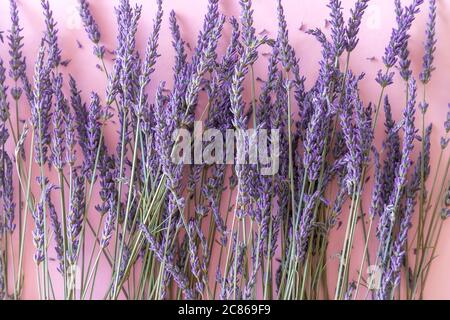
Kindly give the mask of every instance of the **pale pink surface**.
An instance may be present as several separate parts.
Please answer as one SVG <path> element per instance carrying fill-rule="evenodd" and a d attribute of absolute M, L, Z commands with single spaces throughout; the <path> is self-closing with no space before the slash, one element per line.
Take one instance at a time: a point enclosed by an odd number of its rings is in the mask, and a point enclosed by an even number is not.
<path fill-rule="evenodd" d="M 92 90 L 103 96 L 105 91 L 105 75 L 95 67 L 98 61 L 92 54 L 92 46 L 82 27 L 78 16 L 76 0 L 49 0 L 59 27 L 59 43 L 62 50 L 63 59 L 71 59 L 69 66 L 61 69 L 67 81 L 69 72 L 74 76 L 86 100 Z M 372 0 L 362 25 L 359 44 L 351 58 L 351 68 L 356 73 L 365 72 L 366 76 L 361 89 L 361 93 L 366 102 L 376 102 L 380 90 L 374 79 L 377 71 L 382 67 L 381 58 L 395 20 L 392 1 Z M 433 169 L 436 164 L 439 153 L 439 139 L 444 132 L 443 123 L 447 110 L 447 104 L 450 100 L 450 38 L 446 35 L 450 30 L 450 0 L 438 0 L 438 18 L 437 33 L 439 38 L 435 64 L 437 68 L 427 89 L 427 95 L 430 106 L 426 119 L 433 123 L 431 164 Z M 289 28 L 290 41 L 300 59 L 301 71 L 307 78 L 308 89 L 314 82 L 317 75 L 320 47 L 312 37 L 299 30 L 302 23 L 308 28 L 318 27 L 325 29 L 324 21 L 328 16 L 327 1 L 283 0 Z M 159 50 L 161 56 L 158 60 L 155 73 L 148 91 L 153 98 L 156 83 L 165 79 L 170 85 L 172 77 L 170 69 L 173 63 L 173 52 L 168 24 L 168 13 L 174 8 L 179 20 L 183 37 L 193 47 L 205 13 L 207 0 L 164 0 L 165 12 Z M 18 0 L 18 4 L 25 43 L 24 53 L 27 57 L 29 78 L 32 76 L 33 65 L 44 27 L 39 0 Z M 429 299 L 450 299 L 450 280 L 448 273 L 450 262 L 450 226 L 446 223 L 437 250 L 438 255 L 431 270 L 424 296 Z M 102 42 L 111 50 L 115 49 L 116 27 L 114 7 L 119 1 L 103 0 L 89 1 L 102 33 Z M 277 28 L 276 11 L 276 0 L 253 0 L 257 33 L 266 28 L 270 37 L 276 37 Z M 425 22 L 428 9 L 422 5 L 422 11 L 412 28 L 410 46 L 414 76 L 421 71 Z M 36 298 L 35 267 L 32 258 L 34 248 L 30 236 L 34 221 L 29 217 L 25 259 L 25 284 L 24 298 Z M 138 34 L 138 46 L 142 49 L 151 30 L 155 10 L 154 1 L 131 1 L 143 5 L 143 14 Z M 404 85 L 397 76 L 396 83 L 387 90 L 392 102 L 395 119 L 400 119 L 404 103 Z M 332 284 L 337 274 L 337 259 L 333 257 L 342 249 L 342 229 L 332 236 L 329 253 L 329 279 Z M 9 30 L 9 1 L 1 0 L 0 5 L 0 30 Z M 354 271 L 358 268 L 363 247 L 362 232 L 358 229 L 353 253 Z M 238 0 L 222 0 L 220 6 L 223 14 L 239 16 Z M 103 260 L 96 285 L 106 289 L 110 276 L 109 268 Z M 256 76 L 265 79 L 267 58 L 261 57 L 256 65 Z M 112 148 L 117 138 L 115 128 L 107 127 L 106 141 Z M 56 265 L 52 263 L 53 279 L 56 292 L 61 292 L 62 284 L 55 270 Z M 21 119 L 27 119 L 29 115 L 29 105 L 22 103 L 20 115 Z M 384 130 L 378 126 L 376 145 L 380 146 Z M 347 15 L 354 0 L 342 0 Z M 8 62 L 7 49 L 5 43 L 0 50 L 1 57 Z M 111 55 L 107 53 L 107 69 L 111 69 L 112 64 Z M 97 290 L 95 297 L 102 298 L 105 290 Z M 78 49 L 77 39 L 83 44 L 83 49 Z M 225 39 L 229 39 L 229 28 L 225 32 Z M 372 240 L 371 244 L 374 249 L 377 243 Z M 98 214 L 91 211 L 90 216 L 94 217 Z M 52 249 L 49 256 L 56 257 Z M 260 52 L 269 52 L 267 47 Z M 372 57 L 376 57 L 375 61 L 368 61 Z M 341 220 L 346 223 L 345 215 Z M 430 176 L 434 177 L 434 169 Z M 448 152 L 443 159 L 448 158 Z"/>

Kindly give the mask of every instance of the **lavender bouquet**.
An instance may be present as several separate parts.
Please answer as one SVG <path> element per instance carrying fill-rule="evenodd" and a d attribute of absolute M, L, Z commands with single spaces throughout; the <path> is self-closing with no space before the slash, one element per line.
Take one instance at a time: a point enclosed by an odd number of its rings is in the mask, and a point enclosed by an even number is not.
<path fill-rule="evenodd" d="M 143 7 L 121 0 L 115 10 L 117 22 L 117 47 L 108 51 L 88 0 L 79 1 L 79 15 L 106 83 L 104 92 L 91 92 L 86 101 L 75 78 L 61 72 L 70 62 L 60 44 L 58 25 L 48 0 L 41 0 L 45 29 L 39 46 L 32 79 L 28 77 L 19 9 L 15 0 L 10 0 L 11 25 L 6 34 L 9 65 L 0 59 L 0 198 L 4 209 L 0 213 L 0 299 L 20 299 L 31 281 L 24 282 L 27 235 L 33 238 L 36 289 L 41 299 L 223 299 L 422 299 L 443 225 L 450 214 L 448 135 L 450 128 L 450 109 L 444 124 L 446 136 L 441 139 L 441 151 L 432 175 L 430 154 L 432 127 L 425 115 L 430 107 L 426 92 L 432 81 L 436 45 L 437 1 L 414 0 L 407 7 L 399 0 L 394 1 L 396 21 L 382 59 L 384 67 L 371 84 L 381 91 L 375 103 L 365 103 L 359 93 L 364 76 L 351 70 L 352 52 L 358 47 L 360 27 L 370 0 L 355 0 L 347 21 L 340 0 L 328 0 L 330 15 L 324 28 L 304 30 L 321 45 L 318 77 L 308 90 L 301 70 L 300 54 L 291 43 L 282 1 L 277 0 L 278 33 L 274 39 L 256 30 L 251 0 L 239 0 L 240 17 L 227 17 L 221 13 L 219 0 L 209 0 L 197 43 L 192 47 L 183 39 L 176 12 L 164 12 L 164 0 L 155 0 L 156 15 L 144 51 L 140 52 L 136 41 Z M 412 25 L 420 11 L 428 10 L 422 70 L 418 77 L 413 74 L 408 46 Z M 158 80 L 154 75 L 160 55 L 159 41 L 164 23 L 170 28 L 175 59 L 171 70 Z M 402 119 L 394 119 L 388 91 L 397 73 L 405 89 Z M 330 277 L 330 243 L 337 240 L 342 249 L 337 254 L 337 278 Z M 255 76 L 254 63 L 267 57 L 267 75 L 263 80 Z M 375 130 L 384 125 L 383 145 L 375 143 Z M 97 282 L 98 274 L 107 272 L 108 285 Z M 31 118 L 21 119 L 21 108 L 29 108 Z M 362 255 L 355 255 L 353 245 L 357 243 L 364 249 Z M 118 127 L 117 135 L 109 135 L 105 126 Z M 63 284 L 60 293 L 55 286 L 57 280 Z M 342 226 L 343 238 L 334 236 Z M 363 196 L 370 199 L 369 206 L 362 203 Z M 105 62 L 111 57 L 112 68 Z M 252 98 L 246 103 L 247 91 Z"/>

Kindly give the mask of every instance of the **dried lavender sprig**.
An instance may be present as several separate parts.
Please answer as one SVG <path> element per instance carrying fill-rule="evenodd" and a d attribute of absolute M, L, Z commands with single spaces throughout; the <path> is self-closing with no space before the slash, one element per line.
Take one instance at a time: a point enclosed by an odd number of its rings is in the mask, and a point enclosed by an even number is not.
<path fill-rule="evenodd" d="M 55 103 L 53 115 L 53 129 L 52 144 L 51 151 L 52 149 L 51 161 L 54 166 L 60 171 L 65 165 L 65 143 L 64 139 L 65 125 L 65 118 L 68 112 L 67 102 L 62 91 L 63 81 L 62 74 L 58 74 L 54 79 L 54 88 L 53 90 L 55 98 Z"/>
<path fill-rule="evenodd" d="M 53 16 L 53 12 L 50 7 L 48 0 L 41 0 L 41 5 L 44 11 L 45 23 L 46 25 L 45 40 L 47 43 L 48 47 L 49 63 L 52 68 L 56 68 L 60 64 L 61 60 L 61 51 L 58 45 L 58 29 L 56 28 L 57 24 Z"/>
<path fill-rule="evenodd" d="M 404 41 L 399 48 L 398 56 L 399 60 L 399 72 L 404 81 L 408 82 L 412 74 L 412 71 L 410 67 L 411 63 L 409 56 L 410 53 L 408 49 L 408 41 Z M 402 15 L 407 10 L 403 8 L 400 0 L 395 0 L 395 4 L 396 20 L 398 24 L 402 24 Z"/>
<path fill-rule="evenodd" d="M 431 143 L 432 123 L 425 129 L 423 140 L 423 150 L 419 153 L 414 170 L 409 180 L 407 188 L 406 187 L 407 196 L 410 196 L 414 198 L 416 193 L 420 191 L 425 198 L 426 190 L 426 186 L 422 190 L 421 186 L 422 172 L 423 174 L 423 180 L 426 181 L 430 173 L 430 155 Z"/>
<path fill-rule="evenodd" d="M 9 75 L 15 82 L 19 81 L 21 78 L 26 77 L 26 65 L 25 58 L 22 54 L 23 42 L 22 44 L 23 36 L 20 35 L 23 29 L 20 27 L 19 14 L 15 0 L 10 0 L 11 28 L 7 37 L 9 46 L 10 63 L 10 68 Z M 17 87 L 11 88 L 11 93 L 12 97 L 16 100 L 20 99 L 22 93 L 22 89 Z"/>
<path fill-rule="evenodd" d="M 414 0 L 412 4 L 401 11 L 397 8 L 397 21 L 398 27 L 392 30 L 391 38 L 389 43 L 385 50 L 385 54 L 383 58 L 383 62 L 387 68 L 392 68 L 396 64 L 398 56 L 400 53 L 401 49 L 405 47 L 410 37 L 408 33 L 414 20 L 416 15 L 419 11 L 419 7 L 423 2 L 423 0 Z"/>
<path fill-rule="evenodd" d="M 74 171 L 73 178 L 73 187 L 72 195 L 70 201 L 69 213 L 67 217 L 67 226 L 68 238 L 70 242 L 71 246 L 71 251 L 68 257 L 68 261 L 72 264 L 76 263 L 78 255 L 79 243 L 79 237 L 82 227 L 85 211 L 85 179 L 83 175 L 78 175 L 77 171 Z"/>
<path fill-rule="evenodd" d="M 351 15 L 348 21 L 346 31 L 346 50 L 349 52 L 353 51 L 356 47 L 359 41 L 358 36 L 359 31 L 363 16 L 366 9 L 367 9 L 369 0 L 358 0 L 355 4 L 354 9 L 351 9 Z"/>
<path fill-rule="evenodd" d="M 14 232 L 16 226 L 14 222 L 15 216 L 15 211 L 16 205 L 14 201 L 13 171 L 13 164 L 10 157 L 8 156 L 6 152 L 3 152 L 3 156 L 1 160 L 4 162 L 4 168 L 3 187 L 2 194 L 4 215 L 5 217 L 5 227 L 10 233 Z"/>
<path fill-rule="evenodd" d="M 241 13 L 242 35 L 243 44 L 248 47 L 253 46 L 257 42 L 256 33 L 255 29 L 253 25 L 253 21 L 254 21 L 253 17 L 252 0 L 240 0 Z"/>
<path fill-rule="evenodd" d="M 35 223 L 35 227 L 32 233 L 33 235 L 33 242 L 36 249 L 33 257 L 36 264 L 38 265 L 44 261 L 45 257 L 45 219 L 46 219 L 44 206 L 46 201 L 44 193 L 42 193 L 40 200 L 37 204 L 35 208 L 33 208 L 32 215 Z"/>
<path fill-rule="evenodd" d="M 75 126 L 77 130 L 77 139 L 83 153 L 86 157 L 88 153 L 88 140 L 86 128 L 86 124 L 88 123 L 88 113 L 86 105 L 82 100 L 81 95 L 81 91 L 78 90 L 77 84 L 75 79 L 70 75 L 69 85 L 71 94 L 70 99 L 71 105 L 74 112 L 75 122 Z"/>
<path fill-rule="evenodd" d="M 422 83 L 426 84 L 430 81 L 431 73 L 436 69 L 433 65 L 434 59 L 434 54 L 436 50 L 436 45 L 437 41 L 436 36 L 436 0 L 429 0 L 429 15 L 426 30 L 425 53 L 423 60 L 423 69 L 419 77 Z"/>
<path fill-rule="evenodd" d="M 176 52 L 175 57 L 175 64 L 173 70 L 175 81 L 182 76 L 185 70 L 187 62 L 186 61 L 187 56 L 185 52 L 185 41 L 182 39 L 179 26 L 177 22 L 175 11 L 172 10 L 169 17 L 170 27 L 172 38 L 172 44 Z"/>
<path fill-rule="evenodd" d="M 94 43 L 94 54 L 100 59 L 104 58 L 105 51 L 105 47 L 102 45 L 101 47 L 99 44 L 101 36 L 98 25 L 95 20 L 89 8 L 89 3 L 85 0 L 80 0 L 80 15 L 86 31 L 90 40 Z"/>
<path fill-rule="evenodd" d="M 108 247 L 112 237 L 115 224 L 117 219 L 116 205 L 116 198 L 115 194 L 111 194 L 109 200 L 108 198 L 109 204 L 108 211 L 106 219 L 104 225 L 102 233 L 102 237 L 101 239 L 100 246 L 103 250 L 104 249 Z"/>
<path fill-rule="evenodd" d="M 101 129 L 101 121 L 103 112 L 100 103 L 100 98 L 95 92 L 91 92 L 91 99 L 88 111 L 87 123 L 85 124 L 85 128 L 87 137 L 86 146 L 86 152 L 84 162 L 84 169 L 87 176 L 92 176 L 97 157 L 97 154 L 100 147 L 100 160 L 104 152 L 104 145 L 100 145 Z"/>
<path fill-rule="evenodd" d="M 220 17 L 219 8 L 219 0 L 208 0 L 208 5 L 207 12 L 203 20 L 203 26 L 198 36 L 197 44 L 192 60 L 191 66 L 193 67 L 197 65 L 203 52 L 207 47 L 210 40 L 214 36 L 213 34 L 217 24 L 217 19 L 221 18 Z"/>
<path fill-rule="evenodd" d="M 292 54 L 293 50 L 289 44 L 288 31 L 286 19 L 284 14 L 284 10 L 282 5 L 281 0 L 278 0 L 277 8 L 278 18 L 278 34 L 277 43 L 278 53 L 284 69 L 288 73 L 291 68 L 292 61 L 293 59 Z"/>
<path fill-rule="evenodd" d="M 190 261 L 191 267 L 191 271 L 194 276 L 197 280 L 198 282 L 202 282 L 201 273 L 200 260 L 198 254 L 198 245 L 196 240 L 195 225 L 197 222 L 193 219 L 189 221 L 187 232 L 189 241 L 188 240 L 188 244 Z M 198 290 L 200 295 L 201 294 L 203 290 Z"/>
<path fill-rule="evenodd" d="M 139 229 L 143 234 L 149 246 L 149 250 L 153 252 L 158 261 L 160 262 L 164 261 L 166 270 L 171 276 L 179 287 L 181 289 L 184 291 L 186 299 L 191 300 L 194 296 L 192 291 L 189 287 L 189 283 L 188 279 L 184 273 L 175 265 L 170 257 L 166 257 L 164 251 L 161 246 L 157 241 L 150 233 L 147 227 L 140 223 Z"/>
<path fill-rule="evenodd" d="M 65 161 L 70 165 L 68 166 L 74 167 L 76 159 L 76 151 L 75 147 L 77 141 L 75 135 L 76 135 L 75 130 L 76 130 L 75 125 L 75 118 L 74 116 L 70 111 L 65 120 L 65 138 L 66 148 L 65 146 L 66 154 Z"/>
<path fill-rule="evenodd" d="M 315 192 L 313 195 L 309 196 L 306 200 L 306 204 L 303 211 L 298 232 L 296 235 L 296 239 L 299 244 L 297 248 L 297 257 L 302 261 L 304 259 L 308 249 L 309 238 L 313 229 L 313 225 L 315 221 L 314 211 L 314 207 L 319 196 L 319 192 Z"/>
<path fill-rule="evenodd" d="M 401 158 L 400 139 L 396 123 L 395 122 L 392 117 L 391 106 L 387 95 L 384 102 L 385 124 L 385 133 L 387 137 L 383 143 L 383 147 L 386 158 L 383 165 L 383 174 L 382 182 L 381 195 L 383 206 L 389 202 L 389 198 L 394 186 L 395 177 L 396 171 L 400 162 Z"/>
<path fill-rule="evenodd" d="M 57 255 L 57 259 L 59 263 L 58 271 L 63 274 L 65 272 L 64 261 L 64 240 L 61 226 L 56 209 L 51 200 L 51 191 L 55 189 L 55 186 L 48 184 L 45 194 L 46 200 L 49 210 L 49 217 L 51 222 L 52 228 L 53 233 L 55 238 L 55 250 Z"/>
<path fill-rule="evenodd" d="M 153 29 L 152 35 L 149 37 L 146 49 L 144 62 L 142 66 L 142 69 L 140 77 L 140 83 L 143 88 L 150 82 L 150 75 L 154 72 L 154 68 L 158 54 L 157 52 L 158 46 L 159 35 L 161 27 L 163 13 L 162 4 L 162 0 L 157 0 L 157 11 L 156 16 L 154 20 Z"/>
<path fill-rule="evenodd" d="M 32 122 L 34 127 L 35 143 L 35 160 L 37 164 L 42 166 L 46 163 L 48 147 L 51 141 L 49 128 L 51 119 L 50 109 L 51 105 L 51 91 L 48 65 L 44 62 L 45 54 L 45 47 L 42 43 L 38 55 L 38 59 L 35 66 L 34 85 L 34 89 L 33 93 L 34 95 L 31 113 L 32 113 Z"/>
<path fill-rule="evenodd" d="M 342 4 L 340 0 L 330 0 L 328 6 L 331 10 L 330 17 L 331 17 L 330 21 L 331 25 L 331 35 L 333 42 L 333 54 L 336 59 L 341 56 L 346 46 L 346 27 L 344 22 Z"/>
<path fill-rule="evenodd" d="M 3 148 L 9 137 L 9 133 L 7 127 L 7 123 L 10 117 L 9 104 L 7 97 L 8 88 L 6 85 L 6 78 L 5 74 L 6 70 L 3 63 L 3 61 L 0 57 L 0 145 Z"/>
<path fill-rule="evenodd" d="M 381 281 L 381 287 L 376 294 L 376 298 L 380 300 L 392 299 L 394 293 L 394 289 L 400 284 L 400 271 L 406 251 L 404 247 L 407 241 L 407 233 L 411 226 L 411 221 L 414 210 L 415 202 L 413 197 L 407 197 L 406 202 L 406 206 L 404 214 L 401 220 L 399 232 L 393 246 L 393 251 L 390 260 L 389 268 L 383 273 Z"/>
<path fill-rule="evenodd" d="M 389 202 L 385 207 L 381 218 L 379 224 L 378 232 L 380 241 L 379 256 L 380 254 L 382 263 L 386 261 L 391 245 L 391 233 L 394 223 L 398 217 L 398 208 L 400 204 L 400 200 L 405 186 L 407 173 L 410 166 L 410 155 L 414 147 L 413 143 L 417 132 L 414 125 L 416 101 L 416 83 L 413 77 L 410 79 L 409 86 L 410 98 L 404 112 L 404 122 L 403 126 L 404 132 L 404 138 L 402 150 L 402 157 L 396 172 L 394 187 L 393 191 L 390 196 Z"/>
<path fill-rule="evenodd" d="M 233 116 L 232 124 L 236 130 L 245 130 L 247 127 L 247 117 L 244 112 L 245 106 L 243 99 L 243 85 L 245 77 L 249 70 L 249 66 L 255 62 L 257 58 L 257 50 L 263 41 L 259 41 L 244 48 L 244 51 L 237 64 L 232 78 L 230 93 L 230 100 L 231 104 L 230 109 Z M 240 205 L 246 203 L 246 196 L 249 195 L 250 189 L 249 190 L 251 175 L 248 170 L 245 170 L 245 166 L 241 165 L 236 165 L 236 173 L 240 186 L 240 198 L 239 200 L 240 204 L 236 207 L 239 207 L 238 214 L 240 215 L 244 213 L 240 207 Z M 248 142 L 245 136 L 241 136 L 243 144 L 239 152 L 245 152 L 248 148 Z M 243 9 L 245 12 L 246 8 L 244 5 Z M 247 15 L 243 14 L 244 18 Z"/>
<path fill-rule="evenodd" d="M 305 152 L 303 158 L 303 166 L 307 171 L 308 179 L 311 181 L 316 181 L 319 177 L 320 170 L 323 160 L 322 154 L 325 146 L 325 130 L 326 120 L 328 117 L 326 107 L 326 102 L 322 95 L 315 95 L 312 99 L 312 103 L 314 106 L 314 112 L 309 122 L 307 130 L 305 134 L 305 138 L 303 143 Z"/>
<path fill-rule="evenodd" d="M 216 17 L 216 22 L 215 26 L 211 31 L 209 40 L 197 63 L 192 66 L 194 70 L 187 86 L 185 98 L 186 104 L 186 114 L 190 114 L 193 112 L 192 108 L 196 105 L 200 89 L 201 80 L 205 73 L 215 64 L 216 50 L 218 42 L 221 36 L 221 32 L 224 24 L 225 17 L 222 15 Z"/>

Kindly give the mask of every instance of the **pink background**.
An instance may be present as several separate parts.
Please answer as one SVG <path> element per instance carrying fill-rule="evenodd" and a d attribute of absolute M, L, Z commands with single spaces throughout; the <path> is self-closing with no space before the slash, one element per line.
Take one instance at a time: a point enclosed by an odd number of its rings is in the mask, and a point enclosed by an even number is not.
<path fill-rule="evenodd" d="M 49 0 L 59 27 L 59 43 L 62 50 L 63 59 L 71 59 L 69 66 L 61 69 L 65 76 L 65 92 L 68 93 L 68 73 L 73 74 L 86 99 L 93 90 L 104 96 L 106 82 L 104 74 L 95 67 L 98 61 L 92 54 L 92 47 L 79 20 L 76 0 Z M 377 71 L 382 67 L 381 58 L 395 19 L 392 1 L 372 0 L 362 25 L 359 45 L 351 56 L 351 67 L 355 73 L 365 72 L 366 76 L 360 92 L 367 103 L 376 100 L 379 94 L 379 87 L 374 80 Z M 435 176 L 433 168 L 437 160 L 440 136 L 444 134 L 443 123 L 450 98 L 450 39 L 447 35 L 450 30 L 450 0 L 438 0 L 437 34 L 439 39 L 435 64 L 437 68 L 427 89 L 430 106 L 426 119 L 434 124 L 432 139 L 432 172 L 430 177 Z M 320 47 L 312 37 L 299 30 L 302 23 L 308 28 L 319 27 L 326 30 L 324 22 L 330 12 L 326 6 L 327 1 L 283 0 L 288 23 L 290 40 L 300 59 L 301 71 L 307 78 L 307 88 L 313 84 L 317 76 Z M 170 84 L 172 77 L 169 71 L 173 63 L 173 53 L 168 25 L 168 14 L 173 8 L 177 14 L 183 38 L 193 47 L 206 10 L 207 0 L 164 0 L 165 12 L 159 50 L 161 56 L 157 62 L 156 71 L 148 91 L 153 97 L 156 84 L 163 79 Z M 28 62 L 28 74 L 31 80 L 34 62 L 44 27 L 39 0 L 17 0 L 25 43 L 24 53 Z M 450 299 L 450 280 L 448 273 L 450 262 L 450 225 L 446 223 L 437 250 L 438 256 L 433 265 L 425 293 L 426 299 Z M 115 48 L 116 26 L 114 7 L 119 1 L 103 0 L 90 1 L 92 10 L 101 29 L 102 41 L 110 51 Z M 270 37 L 277 37 L 276 0 L 253 0 L 256 32 L 266 29 Z M 413 70 L 415 77 L 421 71 L 424 31 L 428 9 L 424 4 L 421 13 L 412 28 L 410 46 Z M 27 246 L 25 257 L 25 267 L 26 281 L 24 298 L 37 298 L 37 289 L 35 285 L 35 268 L 32 258 L 34 248 L 30 237 L 33 221 L 29 216 Z M 154 1 L 131 1 L 143 5 L 143 14 L 138 34 L 138 46 L 142 49 L 151 30 L 155 9 Z M 404 103 L 404 84 L 396 76 L 396 84 L 387 89 L 391 99 L 395 118 L 400 119 Z M 334 257 L 342 247 L 342 229 L 333 235 L 329 250 L 330 264 L 330 283 L 334 283 L 338 260 Z M 0 0 L 0 30 L 8 30 L 10 26 L 9 1 Z M 228 16 L 239 15 L 238 0 L 220 0 L 221 11 Z M 359 267 L 363 241 L 361 231 L 357 230 L 357 237 L 353 253 L 354 271 Z M 105 288 L 110 277 L 109 268 L 103 264 L 99 271 L 98 286 Z M 256 65 L 256 76 L 265 79 L 267 58 L 261 57 Z M 115 128 L 107 127 L 106 142 L 112 145 L 117 138 Z M 53 262 L 52 269 L 56 293 L 61 291 L 61 283 Z M 23 102 L 19 117 L 26 120 L 29 116 L 29 106 Z M 0 48 L 0 55 L 5 62 L 9 60 L 7 47 L 4 43 Z M 346 17 L 355 0 L 342 0 Z M 377 132 L 377 147 L 381 142 L 384 128 L 378 127 Z M 112 55 L 106 54 L 107 68 L 112 69 Z M 95 296 L 102 299 L 104 291 L 99 289 Z M 77 39 L 83 44 L 83 49 L 78 48 Z M 224 38 L 228 39 L 229 31 L 227 27 Z M 56 257 L 52 249 L 49 257 Z M 269 52 L 265 47 L 261 52 Z M 58 202 L 55 193 L 54 202 Z M 90 212 L 92 218 L 96 212 Z M 448 151 L 444 159 L 449 157 Z M 376 242 L 372 241 L 375 249 Z"/>

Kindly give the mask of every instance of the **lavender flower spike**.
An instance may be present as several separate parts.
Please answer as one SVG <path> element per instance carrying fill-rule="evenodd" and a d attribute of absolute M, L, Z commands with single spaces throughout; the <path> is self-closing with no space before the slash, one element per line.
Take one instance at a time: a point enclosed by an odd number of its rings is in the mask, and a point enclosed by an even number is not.
<path fill-rule="evenodd" d="M 410 156 L 414 146 L 414 141 L 417 131 L 414 125 L 416 101 L 416 82 L 412 77 L 409 84 L 410 99 L 407 106 L 404 111 L 404 122 L 403 126 L 404 132 L 404 138 L 402 150 L 402 156 L 398 167 L 396 171 L 396 175 L 393 190 L 390 196 L 388 204 L 385 207 L 382 215 L 380 221 L 378 236 L 380 240 L 381 244 L 380 248 L 385 252 L 382 255 L 382 263 L 388 258 L 387 254 L 390 247 L 390 242 L 385 243 L 387 239 L 389 239 L 394 223 L 398 218 L 398 207 L 400 206 L 400 202 L 406 183 L 406 176 L 410 166 L 411 165 Z"/>
<path fill-rule="evenodd" d="M 165 256 L 164 251 L 155 238 L 151 235 L 146 226 L 145 227 L 142 223 L 139 227 L 149 245 L 149 249 L 155 254 L 155 256 L 159 262 L 165 261 L 166 271 L 172 276 L 174 280 L 181 289 L 185 292 L 186 298 L 189 300 L 193 298 L 193 294 L 191 289 L 189 287 L 189 282 L 186 276 L 179 267 L 175 265 L 170 257 Z"/>
<path fill-rule="evenodd" d="M 87 136 L 86 143 L 86 150 L 85 161 L 84 165 L 87 176 L 91 176 L 94 168 L 98 150 L 99 147 L 101 148 L 100 152 L 103 153 L 103 146 L 99 146 L 100 140 L 101 132 L 101 125 L 102 109 L 100 105 L 100 100 L 98 95 L 94 91 L 91 95 L 91 101 L 89 106 L 87 122 L 85 131 Z"/>
<path fill-rule="evenodd" d="M 141 87 L 145 87 L 150 81 L 150 76 L 154 71 L 154 66 L 156 63 L 156 59 L 158 56 L 157 50 L 158 46 L 159 35 L 161 27 L 163 13 L 162 6 L 162 0 L 157 0 L 157 5 L 158 7 L 156 17 L 154 21 L 153 32 L 148 41 L 146 49 L 144 63 L 142 67 L 142 71 L 140 77 L 140 83 Z"/>
<path fill-rule="evenodd" d="M 5 83 L 6 79 L 5 73 L 6 71 L 3 64 L 3 61 L 0 57 L 0 144 L 3 148 L 8 139 L 9 135 L 7 127 L 7 123 L 10 116 L 9 107 L 9 103 L 7 97 L 7 92 L 8 88 L 7 88 Z"/>
<path fill-rule="evenodd" d="M 42 193 L 41 198 L 36 207 L 32 213 L 33 218 L 35 223 L 35 228 L 32 233 L 33 235 L 33 242 L 36 249 L 34 256 L 34 262 L 38 265 L 44 261 L 45 256 L 44 249 L 45 251 L 44 227 L 45 223 L 44 220 L 46 220 L 44 207 L 45 203 L 45 198 Z"/>
<path fill-rule="evenodd" d="M 97 24 L 89 8 L 89 3 L 85 0 L 80 0 L 80 15 L 83 22 L 84 27 L 87 33 L 89 38 L 95 45 L 94 50 L 94 54 L 101 60 L 104 56 L 105 52 L 105 47 L 99 45 L 101 35 Z"/>
<path fill-rule="evenodd" d="M 415 18 L 415 16 L 419 11 L 419 7 L 423 2 L 423 0 L 414 0 L 410 6 L 403 9 L 399 8 L 399 1 L 396 9 L 397 13 L 397 28 L 392 30 L 391 38 L 389 43 L 385 50 L 385 53 L 383 58 L 383 62 L 387 68 L 391 68 L 397 63 L 398 56 L 403 48 L 405 48 L 410 37 L 408 33 Z"/>
<path fill-rule="evenodd" d="M 53 165 L 59 170 L 62 170 L 65 164 L 65 159 L 64 154 L 65 148 L 64 137 L 65 125 L 64 127 L 65 117 L 68 111 L 67 110 L 67 102 L 62 91 L 63 79 L 61 74 L 60 74 L 54 78 L 54 89 L 53 89 L 55 96 L 55 106 L 53 116 L 53 126 L 52 149 L 52 156 L 51 160 Z"/>
<path fill-rule="evenodd" d="M 342 5 L 340 0 L 330 0 L 328 6 L 331 10 L 331 35 L 333 42 L 333 54 L 336 59 L 341 56 L 346 46 L 346 29 L 343 17 Z"/>
<path fill-rule="evenodd" d="M 56 209 L 51 200 L 51 191 L 55 189 L 55 186 L 51 185 L 48 185 L 45 194 L 46 200 L 49 210 L 49 215 L 55 239 L 55 249 L 57 257 L 59 264 L 58 271 L 62 273 L 64 272 L 64 245 L 63 241 L 64 241 L 62 233 L 61 223 L 60 223 Z"/>
<path fill-rule="evenodd" d="M 31 115 L 35 136 L 35 160 L 38 165 L 44 165 L 47 160 L 47 153 L 50 142 L 50 136 L 49 132 L 50 120 L 51 92 L 49 86 L 49 71 L 47 66 L 44 61 L 45 55 L 45 48 L 43 44 L 41 45 L 35 67 L 34 84 L 34 96 L 32 106 Z"/>
<path fill-rule="evenodd" d="M 282 6 L 281 0 L 278 0 L 277 13 L 278 11 L 278 37 L 277 42 L 279 53 L 280 58 L 284 69 L 288 72 L 291 68 L 292 60 L 292 49 L 289 43 L 287 25 L 284 13 L 284 10 Z"/>
<path fill-rule="evenodd" d="M 2 196 L 3 198 L 3 206 L 5 217 L 7 230 L 11 233 L 15 230 L 14 217 L 15 219 L 15 210 L 16 206 L 14 202 L 13 174 L 13 164 L 10 157 L 8 156 L 6 152 L 3 152 L 4 169 L 5 175 L 3 178 L 4 180 Z"/>
<path fill-rule="evenodd" d="M 432 71 L 436 69 L 433 65 L 434 57 L 437 42 L 436 37 L 436 0 L 429 0 L 429 20 L 427 24 L 426 33 L 425 54 L 423 58 L 423 70 L 420 75 L 420 81 L 426 85 L 430 80 Z"/>
<path fill-rule="evenodd" d="M 53 13 L 50 7 L 48 0 L 41 0 L 41 4 L 44 11 L 45 20 L 46 28 L 45 36 L 45 40 L 48 46 L 49 62 L 52 68 L 59 66 L 61 59 L 61 51 L 58 45 L 58 29 L 56 28 L 57 24 L 53 17 Z"/>
<path fill-rule="evenodd" d="M 358 0 L 355 5 L 355 9 L 351 9 L 351 16 L 349 19 L 346 31 L 346 50 L 349 52 L 353 51 L 356 47 L 359 41 L 357 37 L 361 23 L 364 13 L 367 8 L 369 0 Z"/>
<path fill-rule="evenodd" d="M 108 214 L 107 214 L 102 233 L 102 238 L 100 244 L 101 248 L 104 249 L 108 247 L 111 239 L 113 231 L 117 218 L 116 208 L 114 199 L 115 195 L 111 194 L 109 199 L 108 200 L 109 203 L 108 208 Z"/>
<path fill-rule="evenodd" d="M 68 238 L 71 244 L 71 255 L 67 258 L 71 264 L 75 263 L 78 255 L 79 237 L 82 227 L 83 219 L 85 212 L 85 180 L 84 176 L 78 176 L 75 170 L 73 180 L 73 194 L 71 198 L 70 204 L 70 208 L 69 213 L 67 218 Z"/>
<path fill-rule="evenodd" d="M 23 77 L 26 77 L 25 73 L 26 69 L 25 57 L 22 56 L 22 52 L 23 44 L 22 42 L 23 38 L 20 33 L 23 29 L 19 26 L 19 15 L 16 2 L 15 0 L 10 0 L 11 22 L 11 29 L 7 37 L 9 46 L 10 62 L 10 69 L 9 76 L 16 82 Z M 16 87 L 11 88 L 11 95 L 15 100 L 19 100 L 21 96 L 22 92 L 21 88 L 14 86 Z"/>

